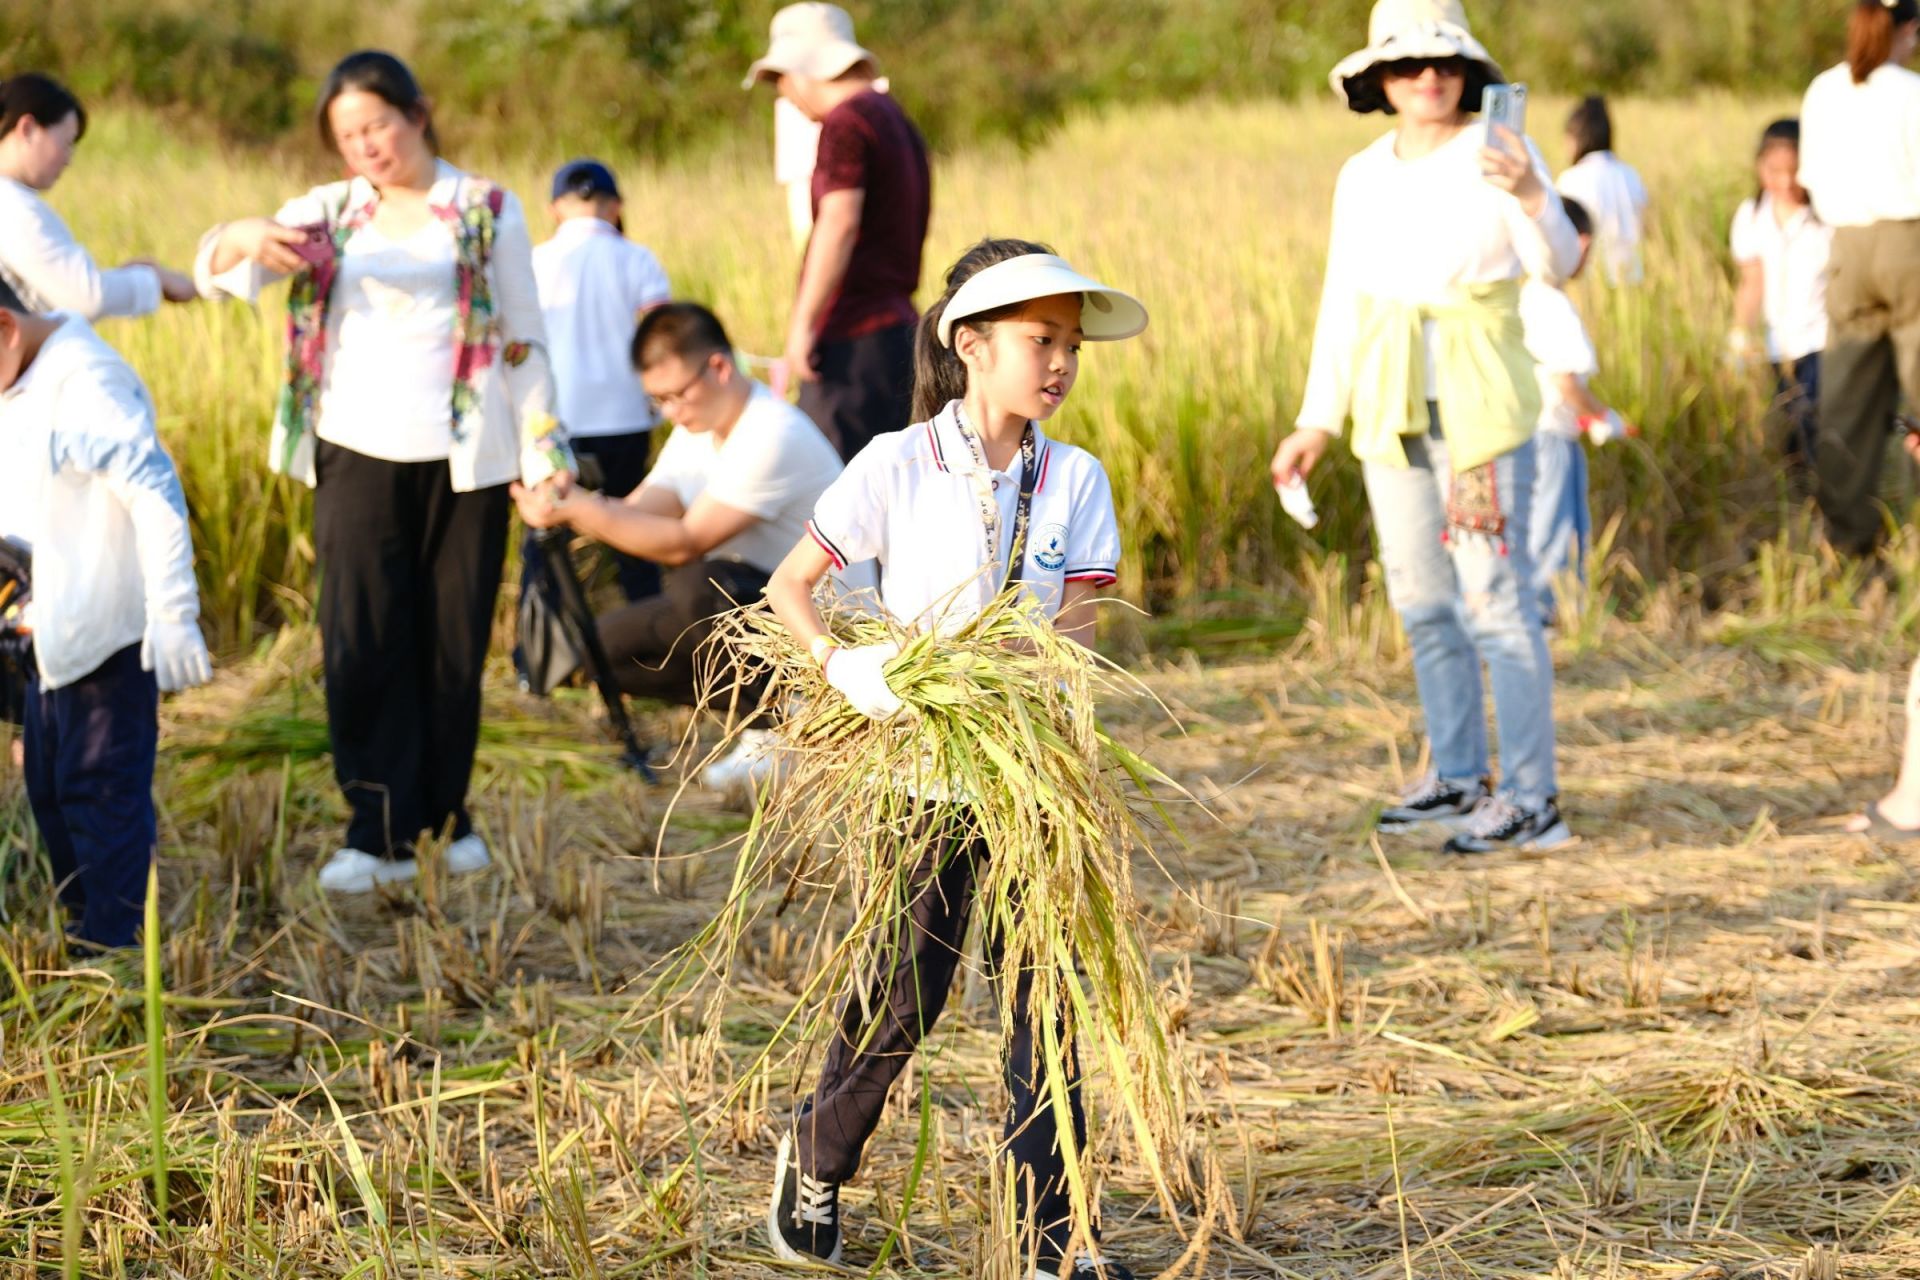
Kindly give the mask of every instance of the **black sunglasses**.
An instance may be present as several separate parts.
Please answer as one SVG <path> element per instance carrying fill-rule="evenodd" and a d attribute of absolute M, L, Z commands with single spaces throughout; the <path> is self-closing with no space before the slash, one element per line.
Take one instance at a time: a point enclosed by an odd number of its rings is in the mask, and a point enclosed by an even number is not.
<path fill-rule="evenodd" d="M 1383 76 L 1394 78 L 1411 79 L 1419 77 L 1430 69 L 1444 76 L 1464 76 L 1466 72 L 1466 60 L 1458 57 L 1403 59 L 1382 63 L 1380 69 Z"/>

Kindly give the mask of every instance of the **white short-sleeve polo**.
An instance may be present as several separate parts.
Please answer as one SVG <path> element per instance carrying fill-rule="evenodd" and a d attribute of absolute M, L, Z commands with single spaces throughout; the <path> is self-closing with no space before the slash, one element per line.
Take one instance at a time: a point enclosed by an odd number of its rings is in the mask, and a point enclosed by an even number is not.
<path fill-rule="evenodd" d="M 579 216 L 562 221 L 553 238 L 533 249 L 533 263 L 554 374 L 560 418 L 573 438 L 590 438 L 649 430 L 658 422 L 631 362 L 630 351 L 638 313 L 670 300 L 670 282 L 654 254 L 596 216 Z"/>
<path fill-rule="evenodd" d="M 1763 194 L 1758 200 L 1746 200 L 1735 215 L 1730 246 L 1737 263 L 1759 262 L 1762 267 L 1768 356 L 1771 361 L 1795 360 L 1824 350 L 1828 336 L 1826 283 L 1833 233 L 1806 205 L 1792 212 L 1784 223 L 1779 220 L 1771 197 Z"/>
<path fill-rule="evenodd" d="M 1559 377 L 1569 374 L 1586 381 L 1598 372 L 1597 356 L 1574 302 L 1563 290 L 1534 279 L 1522 286 L 1519 308 L 1526 347 L 1534 360 L 1542 397 L 1542 410 L 1537 429 L 1575 440 L 1580 436 L 1578 412 L 1560 396 Z"/>
<path fill-rule="evenodd" d="M 820 498 L 807 530 L 839 569 L 868 558 L 879 561 L 881 599 L 888 612 L 903 623 L 949 630 L 964 624 L 998 593 L 1011 549 L 1024 460 L 1017 452 L 1007 472 L 983 467 L 962 432 L 957 401 L 932 420 L 874 438 Z M 1084 450 L 1047 438 L 1036 426 L 1037 471 L 1021 577 L 1024 585 L 1050 618 L 1059 612 L 1068 582 L 1109 585 L 1115 581 L 1121 548 L 1109 480 L 1100 462 Z M 999 512 L 996 545 L 989 563 L 982 495 L 990 495 Z"/>

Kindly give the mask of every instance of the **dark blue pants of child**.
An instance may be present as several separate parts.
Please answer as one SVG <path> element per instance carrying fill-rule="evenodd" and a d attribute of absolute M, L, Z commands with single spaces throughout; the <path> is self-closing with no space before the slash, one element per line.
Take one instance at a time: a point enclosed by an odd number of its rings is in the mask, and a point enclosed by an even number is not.
<path fill-rule="evenodd" d="M 70 933 L 99 947 L 133 946 L 143 913 L 149 868 L 158 837 L 152 789 L 157 747 L 158 690 L 153 674 L 142 669 L 138 644 L 119 650 L 92 673 L 58 689 L 44 690 L 31 666 L 24 716 L 25 780 L 31 809 L 48 853 L 60 898 L 69 911 Z"/>

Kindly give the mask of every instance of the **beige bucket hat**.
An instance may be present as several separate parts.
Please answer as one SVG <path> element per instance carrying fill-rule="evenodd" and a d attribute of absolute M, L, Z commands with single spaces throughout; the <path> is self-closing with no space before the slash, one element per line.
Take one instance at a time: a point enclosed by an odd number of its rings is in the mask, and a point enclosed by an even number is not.
<path fill-rule="evenodd" d="M 1470 31 L 1461 0 L 1378 0 L 1370 14 L 1368 46 L 1337 63 L 1329 77 L 1331 85 L 1354 112 L 1392 111 L 1381 88 L 1377 69 L 1383 64 L 1410 59 L 1461 58 L 1470 63 L 1463 110 L 1478 111 L 1481 92 L 1487 84 L 1506 83 L 1506 76 Z"/>
<path fill-rule="evenodd" d="M 768 52 L 752 64 L 742 86 L 751 90 L 761 79 L 774 79 L 784 74 L 795 74 L 822 81 L 834 80 L 862 61 L 878 66 L 873 54 L 855 41 L 852 18 L 841 6 L 827 3 L 797 3 L 779 9 L 771 20 Z"/>

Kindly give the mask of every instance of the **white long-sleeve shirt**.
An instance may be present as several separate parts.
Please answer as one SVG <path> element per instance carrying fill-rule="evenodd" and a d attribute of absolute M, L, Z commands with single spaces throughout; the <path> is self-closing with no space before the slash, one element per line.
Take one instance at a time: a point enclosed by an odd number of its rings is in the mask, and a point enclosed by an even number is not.
<path fill-rule="evenodd" d="M 1347 161 L 1335 188 L 1328 263 L 1299 427 L 1339 433 L 1349 413 L 1362 297 L 1424 305 L 1444 303 L 1458 288 L 1532 276 L 1558 284 L 1578 266 L 1580 247 L 1536 146 L 1527 143 L 1537 177 L 1547 193 L 1540 216 L 1530 218 L 1517 198 L 1488 182 L 1480 170 L 1479 151 L 1486 143 L 1486 128 L 1476 123 L 1427 156 L 1408 161 L 1395 154 L 1396 135 L 1390 133 Z M 1440 396 L 1429 357 L 1427 398 Z"/>
<path fill-rule="evenodd" d="M 29 547 L 33 556 L 32 595 L 28 612 L 43 687 L 56 689 L 88 675 L 116 652 L 142 640 L 148 621 L 192 621 L 200 613 L 186 505 L 177 473 L 157 437 L 152 402 L 137 375 L 79 316 L 66 316 L 13 387 L 0 394 L 0 534 Z"/>
<path fill-rule="evenodd" d="M 162 301 L 160 276 L 152 267 L 138 266 L 102 269 L 38 192 L 13 179 L 0 177 L 0 275 L 29 309 L 37 312 L 70 311 L 90 321 L 108 317 L 136 317 L 155 311 Z"/>
<path fill-rule="evenodd" d="M 1591 152 L 1559 176 L 1558 188 L 1561 195 L 1576 200 L 1587 209 L 1595 225 L 1594 256 L 1610 284 L 1639 284 L 1644 277 L 1641 249 L 1648 196 L 1640 174 L 1610 151 Z"/>
<path fill-rule="evenodd" d="M 1900 66 L 1881 65 L 1861 85 L 1853 83 L 1850 67 L 1843 63 L 1817 76 L 1808 89 L 1802 105 L 1799 181 L 1811 194 L 1821 221 L 1832 227 L 1864 226 L 1879 222 L 1920 220 L 1920 76 Z"/>
<path fill-rule="evenodd" d="M 552 471 L 535 451 L 522 451 L 522 422 L 554 412 L 555 394 L 527 223 L 518 198 L 508 191 L 496 223 L 487 273 L 502 344 L 527 343 L 528 357 L 519 366 L 498 358 L 479 374 L 483 425 L 477 436 L 447 451 L 453 490 L 463 492 L 518 480 L 535 485 Z M 356 436 L 356 428 L 338 417 L 331 426 L 325 420 L 335 404 L 358 405 L 371 414 L 390 378 L 403 378 L 410 392 L 419 392 L 429 378 L 452 400 L 451 309 L 445 310 L 446 339 L 412 319 L 398 325 L 382 314 L 378 282 L 357 271 L 353 259 L 362 252 L 385 252 L 393 242 L 361 233 L 348 240 L 329 315 L 329 344 L 317 436 L 338 443 Z M 348 216 L 378 196 L 363 177 L 315 188 L 283 205 L 273 219 L 286 226 L 303 226 Z M 210 265 L 224 227 L 215 227 L 203 236 L 195 264 L 195 280 L 204 296 L 228 296 L 251 302 L 280 276 L 248 258 L 215 276 Z M 447 250 L 446 294 L 435 299 L 386 297 L 395 306 L 451 304 L 451 236 L 437 223 L 418 237 L 421 246 L 439 243 Z M 468 175 L 442 159 L 427 198 L 432 205 L 454 204 Z M 343 362 L 344 347 L 362 336 L 375 349 L 354 351 L 343 364 L 365 372 L 358 386 L 346 388 L 331 376 Z M 305 483 L 314 484 L 312 433 L 305 435 L 289 470 Z M 378 433 L 383 423 L 373 422 L 358 430 Z M 413 263 L 404 274 L 416 281 Z"/>

